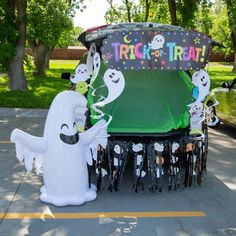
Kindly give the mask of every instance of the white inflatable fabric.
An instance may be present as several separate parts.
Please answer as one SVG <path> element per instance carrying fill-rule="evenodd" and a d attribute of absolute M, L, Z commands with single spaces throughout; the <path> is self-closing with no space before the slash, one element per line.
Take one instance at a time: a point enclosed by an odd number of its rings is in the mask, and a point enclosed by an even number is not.
<path fill-rule="evenodd" d="M 92 159 L 90 147 L 95 155 L 98 144 L 105 148 L 107 143 L 106 121 L 102 120 L 98 122 L 88 130 L 82 133 L 77 132 L 75 117 L 75 110 L 80 108 L 86 111 L 86 106 L 87 102 L 84 96 L 74 91 L 65 91 L 58 94 L 54 99 L 49 110 L 45 125 L 43 137 L 36 137 L 28 134 L 23 131 L 16 129 L 11 133 L 11 141 L 16 144 L 16 153 L 17 157 L 20 161 L 24 160 L 27 171 L 31 171 L 34 163 L 37 173 L 43 170 L 43 175 L 44 185 L 41 189 L 40 199 L 45 202 L 58 206 L 73 205 L 79 205 L 96 198 L 96 187 L 89 188 L 88 180 L 87 163 L 92 164 Z"/>

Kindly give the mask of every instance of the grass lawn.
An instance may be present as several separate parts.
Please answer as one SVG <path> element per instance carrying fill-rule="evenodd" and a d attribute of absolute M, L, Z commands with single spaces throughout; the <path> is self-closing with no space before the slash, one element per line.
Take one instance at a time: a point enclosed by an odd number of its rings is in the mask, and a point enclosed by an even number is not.
<path fill-rule="evenodd" d="M 74 69 L 78 63 L 78 61 L 66 60 L 50 60 L 50 69 L 47 70 L 45 77 L 34 77 L 31 71 L 26 71 L 26 75 L 29 89 L 27 92 L 19 92 L 21 91 L 12 92 L 8 91 L 7 82 L 7 77 L 0 74 L 0 107 L 6 107 L 29 108 L 47 108 L 50 106 L 51 102 L 57 93 L 67 89 L 69 85 L 69 82 L 61 79 L 60 76 L 62 72 L 69 72 L 73 73 Z M 219 86 L 224 81 L 230 81 L 236 76 L 236 72 L 231 72 L 232 66 L 225 63 L 210 63 L 208 70 L 211 78 L 211 88 Z"/>

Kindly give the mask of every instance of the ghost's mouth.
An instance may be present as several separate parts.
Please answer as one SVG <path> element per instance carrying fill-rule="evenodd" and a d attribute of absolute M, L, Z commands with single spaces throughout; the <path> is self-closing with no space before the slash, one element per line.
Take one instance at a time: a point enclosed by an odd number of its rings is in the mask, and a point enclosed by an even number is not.
<path fill-rule="evenodd" d="M 206 87 L 207 83 L 207 82 L 201 85 L 205 86 L 203 87 Z"/>
<path fill-rule="evenodd" d="M 61 133 L 60 136 L 60 138 L 64 143 L 72 145 L 77 143 L 79 140 L 79 135 L 80 134 L 76 133 L 73 135 L 66 135 Z"/>
<path fill-rule="evenodd" d="M 113 80 L 111 81 L 117 84 L 119 82 L 120 78 L 116 79 L 118 80 Z"/>

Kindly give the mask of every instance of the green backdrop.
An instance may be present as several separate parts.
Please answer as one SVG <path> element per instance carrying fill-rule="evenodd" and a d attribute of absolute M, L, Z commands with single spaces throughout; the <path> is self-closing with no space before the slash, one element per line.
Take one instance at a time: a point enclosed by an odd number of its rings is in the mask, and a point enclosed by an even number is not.
<path fill-rule="evenodd" d="M 128 71 L 123 71 L 125 79 L 125 87 L 122 94 L 116 100 L 100 109 L 105 113 L 111 115 L 113 118 L 108 128 L 108 133 L 139 134 L 143 134 L 147 133 L 151 134 L 158 133 L 166 133 L 181 128 L 185 128 L 189 126 L 189 119 L 190 119 L 187 105 L 193 101 L 192 96 L 192 90 L 193 86 L 189 77 L 184 71 L 174 71 L 142 70 L 140 71 L 130 70 Z M 98 100 L 102 96 L 106 97 L 108 92 L 106 86 L 98 88 L 104 84 L 102 76 L 106 70 L 106 66 L 102 63 L 98 76 L 94 82 L 92 87 L 97 88 L 95 96 L 92 96 L 92 89 L 89 90 L 87 95 L 89 107 Z M 95 124 L 98 120 L 91 118 L 91 123 Z M 91 116 L 96 113 L 90 108 Z M 105 115 L 104 118 L 107 120 L 109 116 Z"/>

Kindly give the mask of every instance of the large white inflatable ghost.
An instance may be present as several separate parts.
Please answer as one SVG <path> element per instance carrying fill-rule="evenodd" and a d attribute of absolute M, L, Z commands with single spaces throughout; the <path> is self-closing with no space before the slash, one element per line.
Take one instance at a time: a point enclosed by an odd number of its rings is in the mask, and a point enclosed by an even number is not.
<path fill-rule="evenodd" d="M 201 69 L 200 70 L 193 73 L 192 78 L 192 82 L 195 86 L 193 90 L 193 96 L 197 103 L 198 102 L 203 102 L 205 99 L 208 94 L 209 96 L 210 90 L 210 78 L 208 74 L 205 70 Z"/>
<path fill-rule="evenodd" d="M 53 204 L 57 206 L 74 205 L 79 205 L 87 201 L 95 200 L 96 196 L 95 186 L 89 188 L 88 180 L 87 163 L 92 164 L 91 148 L 95 154 L 97 147 L 100 143 L 104 149 L 107 143 L 106 121 L 102 120 L 98 122 L 92 127 L 84 132 L 78 134 L 75 119 L 75 110 L 80 108 L 85 111 L 87 102 L 84 96 L 74 91 L 65 91 L 58 94 L 53 101 L 49 110 L 45 124 L 43 137 L 36 137 L 28 134 L 23 131 L 16 129 L 11 133 L 11 141 L 16 144 L 16 153 L 17 157 L 20 161 L 24 160 L 27 171 L 31 171 L 34 163 L 38 174 L 42 168 L 44 184 L 41 190 L 40 199 L 45 202 Z"/>
<path fill-rule="evenodd" d="M 148 45 L 152 48 L 150 49 L 156 50 L 162 48 L 163 48 L 163 46 L 165 42 L 165 38 L 161 35 L 155 35 L 152 40 L 150 44 L 149 42 Z"/>

